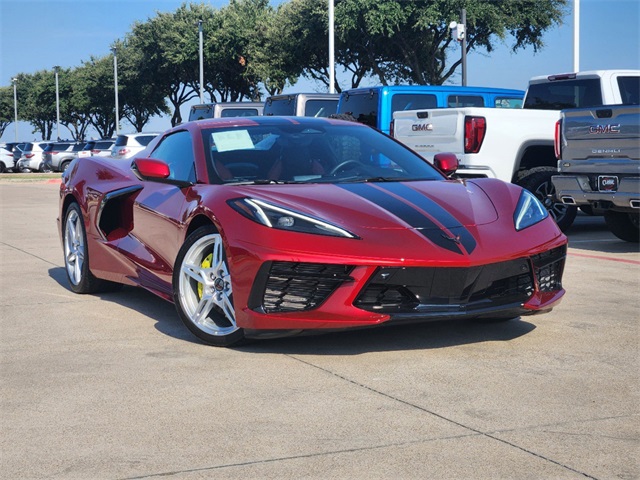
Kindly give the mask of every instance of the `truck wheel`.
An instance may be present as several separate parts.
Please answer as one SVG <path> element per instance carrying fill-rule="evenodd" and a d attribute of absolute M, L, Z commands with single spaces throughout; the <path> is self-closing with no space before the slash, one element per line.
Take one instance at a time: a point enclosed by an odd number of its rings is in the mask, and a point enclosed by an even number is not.
<path fill-rule="evenodd" d="M 619 238 L 628 242 L 636 243 L 640 242 L 640 213 L 632 213 L 612 211 L 608 210 L 604 216 L 607 226 L 614 235 Z"/>
<path fill-rule="evenodd" d="M 557 174 L 557 170 L 550 167 L 540 167 L 531 170 L 516 183 L 522 187 L 530 191 L 541 201 L 549 213 L 562 231 L 566 231 L 573 223 L 577 214 L 577 207 L 565 205 L 556 199 L 556 192 L 551 179 L 552 176 Z"/>

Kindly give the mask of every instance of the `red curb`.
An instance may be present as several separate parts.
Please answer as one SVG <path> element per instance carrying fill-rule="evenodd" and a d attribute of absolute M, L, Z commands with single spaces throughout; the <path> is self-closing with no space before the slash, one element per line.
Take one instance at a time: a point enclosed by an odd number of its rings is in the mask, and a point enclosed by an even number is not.
<path fill-rule="evenodd" d="M 604 260 L 613 261 L 638 265 L 640 265 L 640 261 L 628 259 L 625 259 L 610 257 L 594 255 L 584 254 L 572 252 L 568 252 L 570 256 L 576 256 L 586 258 L 590 258 Z"/>

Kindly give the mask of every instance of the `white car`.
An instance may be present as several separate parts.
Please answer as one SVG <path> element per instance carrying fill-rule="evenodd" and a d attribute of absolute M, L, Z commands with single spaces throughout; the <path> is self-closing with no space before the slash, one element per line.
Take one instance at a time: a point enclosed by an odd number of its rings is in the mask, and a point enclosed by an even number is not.
<path fill-rule="evenodd" d="M 87 142 L 82 150 L 78 153 L 78 157 L 80 158 L 92 156 L 111 156 L 111 149 L 115 143 L 115 139 L 102 139 L 100 140 L 91 140 Z"/>
<path fill-rule="evenodd" d="M 118 159 L 132 158 L 133 157 L 146 148 L 146 146 L 160 133 L 150 133 L 140 132 L 142 133 L 122 134 L 117 136 L 115 143 L 111 149 L 111 158 Z"/>
<path fill-rule="evenodd" d="M 22 172 L 44 172 L 51 171 L 51 168 L 45 163 L 43 154 L 45 146 L 47 146 L 50 142 L 29 142 L 25 143 L 23 148 L 21 148 L 21 155 L 16 163 L 15 170 Z"/>
<path fill-rule="evenodd" d="M 16 144 L 14 143 L 2 143 L 0 146 L 0 173 L 3 173 L 14 170 L 15 163 L 12 152 L 13 148 Z"/>

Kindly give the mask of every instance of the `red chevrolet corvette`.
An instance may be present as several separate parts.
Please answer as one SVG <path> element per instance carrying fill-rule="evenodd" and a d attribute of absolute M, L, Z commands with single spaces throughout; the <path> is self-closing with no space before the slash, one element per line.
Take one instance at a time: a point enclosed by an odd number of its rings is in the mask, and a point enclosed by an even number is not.
<path fill-rule="evenodd" d="M 296 331 L 373 326 L 386 323 L 464 318 L 506 319 L 550 310 L 563 297 L 562 278 L 567 241 L 535 196 L 517 186 L 493 179 L 451 179 L 458 162 L 445 154 L 435 160 L 436 168 L 401 144 L 369 127 L 339 120 L 287 117 L 250 117 L 196 121 L 178 126 L 157 137 L 134 161 L 95 157 L 77 159 L 63 175 L 58 223 L 70 287 L 76 293 L 92 293 L 123 284 L 141 286 L 174 304 L 185 325 L 204 342 L 226 347 L 249 337 Z"/>

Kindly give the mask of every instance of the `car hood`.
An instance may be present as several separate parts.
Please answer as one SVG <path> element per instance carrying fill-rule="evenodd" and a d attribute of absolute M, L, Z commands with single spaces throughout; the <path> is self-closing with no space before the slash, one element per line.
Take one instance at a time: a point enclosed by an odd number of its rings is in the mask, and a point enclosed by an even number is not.
<path fill-rule="evenodd" d="M 404 229 L 411 228 L 423 230 L 435 229 L 440 230 L 484 225 L 496 221 L 498 217 L 495 207 L 483 190 L 471 182 L 447 181 L 415 181 L 403 182 L 284 185 L 250 186 L 239 188 L 237 192 L 320 218 L 347 228 L 380 229 Z"/>

